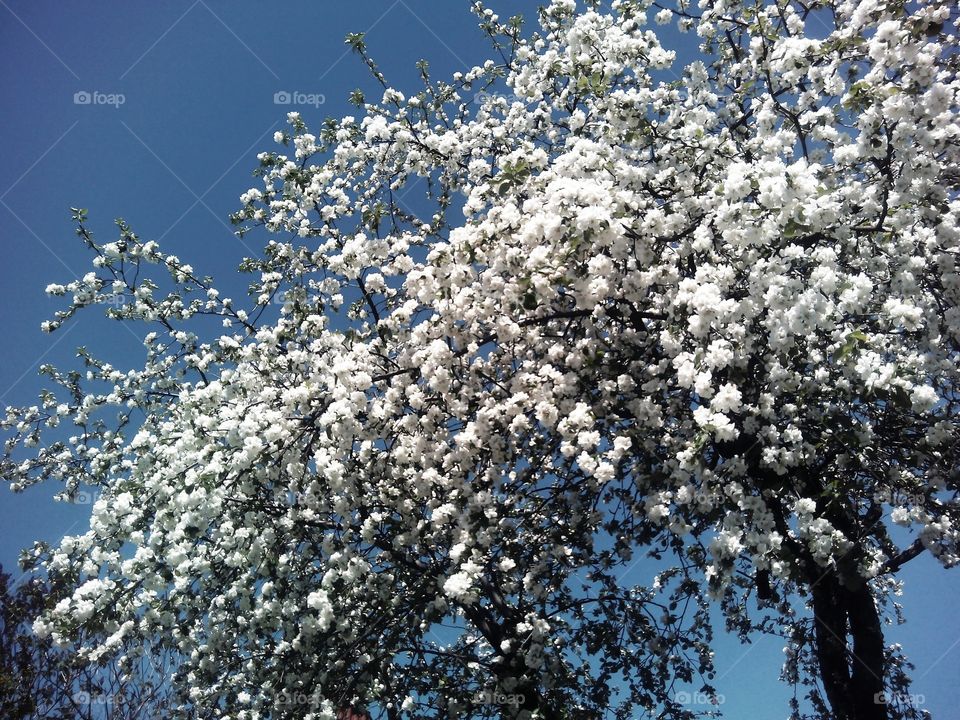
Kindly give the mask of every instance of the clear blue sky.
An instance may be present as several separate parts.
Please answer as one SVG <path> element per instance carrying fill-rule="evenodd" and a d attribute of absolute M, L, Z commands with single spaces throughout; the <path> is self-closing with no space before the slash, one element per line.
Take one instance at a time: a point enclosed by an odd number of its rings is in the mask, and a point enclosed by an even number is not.
<path fill-rule="evenodd" d="M 42 384 L 36 370 L 41 361 L 69 367 L 77 345 L 106 350 L 116 365 L 142 363 L 141 331 L 97 321 L 90 312 L 52 336 L 40 333 L 39 325 L 61 306 L 42 292 L 49 282 L 66 282 L 87 273 L 90 259 L 73 232 L 68 207 L 88 207 L 93 231 L 103 240 L 113 239 L 113 218 L 123 215 L 142 238 L 159 240 L 162 247 L 217 278 L 220 287 L 239 297 L 245 282 L 232 272 L 243 255 L 255 251 L 264 236 L 248 235 L 246 248 L 233 236 L 226 217 L 239 207 L 238 195 L 252 186 L 256 152 L 273 148 L 271 135 L 283 125 L 286 111 L 297 108 L 314 127 L 323 117 L 356 113 L 345 99 L 353 87 L 371 88 L 368 72 L 342 43 L 346 32 L 367 31 L 368 45 L 392 85 L 404 91 L 419 86 L 414 62 L 426 57 L 437 79 L 486 59 L 487 49 L 464 0 L 363 0 L 339 1 L 295 0 L 274 4 L 251 0 L 169 0 L 161 3 L 112 0 L 0 0 L 0 231 L 3 340 L 0 344 L 0 405 L 33 403 Z M 903 604 L 910 624 L 888 632 L 888 640 L 901 642 L 917 667 L 915 688 L 935 718 L 955 718 L 960 701 L 960 572 L 946 573 L 924 558 L 907 567 Z M 719 643 L 717 683 L 726 717 L 772 720 L 787 717 L 786 692 L 777 682 L 782 643 L 770 639 L 747 649 L 727 638 Z M 13 570 L 19 549 L 39 538 L 51 540 L 84 530 L 89 506 L 53 503 L 54 486 L 44 485 L 17 496 L 0 487 L 0 564 Z M 275 105 L 274 94 L 283 91 L 324 96 L 324 105 Z M 534 9 L 531 0 L 491 0 L 490 5 L 504 16 Z M 693 36 L 667 35 L 664 44 L 690 58 Z M 92 103 L 76 104 L 75 93 L 91 93 Z"/>

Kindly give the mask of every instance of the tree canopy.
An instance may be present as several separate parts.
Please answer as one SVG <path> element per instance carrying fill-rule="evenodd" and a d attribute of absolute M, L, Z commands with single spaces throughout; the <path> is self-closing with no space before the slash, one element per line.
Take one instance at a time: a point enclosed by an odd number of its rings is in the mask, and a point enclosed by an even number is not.
<path fill-rule="evenodd" d="M 948 2 L 728 0 L 663 7 L 645 0 L 551 1 L 533 30 L 475 4 L 495 59 L 441 82 L 422 64 L 423 88 L 405 94 L 389 86 L 359 34 L 347 38 L 383 88 L 373 101 L 356 92 L 357 116 L 309 123 L 293 112 L 234 217 L 239 233 L 268 231 L 275 236 L 241 268 L 252 275 L 250 299 L 222 298 L 213 281 L 118 220 L 118 239 L 100 243 L 80 208 L 73 214 L 96 267 L 85 277 L 47 288 L 70 302 L 44 329 L 55 331 L 78 311 L 112 298 L 106 313 L 122 322 L 152 324 L 143 367 L 123 369 L 84 349 L 82 371 L 44 367 L 52 385 L 36 406 L 9 409 L 3 475 L 19 489 L 46 478 L 64 482 L 64 496 L 97 487 L 89 531 L 32 553 L 32 560 L 74 592 L 43 614 L 34 627 L 55 639 L 86 638 L 80 657 L 101 662 L 146 640 L 178 653 L 176 717 L 324 719 L 365 711 L 374 717 L 691 718 L 716 708 L 683 701 L 685 688 L 711 697 L 716 608 L 740 636 L 779 633 L 789 645 L 782 678 L 797 687 L 794 718 L 922 718 L 909 699 L 906 659 L 882 637 L 899 568 L 923 552 L 949 567 L 958 563 L 958 413 L 960 124 L 956 13 Z M 701 58 L 680 69 L 656 35 L 656 24 L 675 23 L 700 45 Z M 644 555 L 661 566 L 650 584 L 625 583 L 626 572 Z"/>

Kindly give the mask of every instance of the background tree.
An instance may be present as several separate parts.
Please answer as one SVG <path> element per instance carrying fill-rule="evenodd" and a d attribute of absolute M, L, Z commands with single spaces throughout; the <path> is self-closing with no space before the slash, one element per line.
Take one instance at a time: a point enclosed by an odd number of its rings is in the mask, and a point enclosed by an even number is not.
<path fill-rule="evenodd" d="M 32 622 L 44 611 L 54 606 L 60 590 L 37 577 L 29 577 L 13 586 L 10 575 L 0 570 L 0 715 L 11 720 L 151 720 L 165 715 L 168 686 L 165 679 L 170 658 L 159 657 L 144 653 L 137 658 L 137 648 L 125 663 L 100 665 L 79 663 L 69 647 L 56 646 L 50 638 L 39 638 L 32 630 Z"/>
<path fill-rule="evenodd" d="M 899 568 L 924 551 L 948 567 L 957 563 L 958 169 L 956 19 L 947 3 L 727 2 L 671 9 L 625 0 L 578 11 L 570 0 L 556 0 L 542 11 L 536 33 L 475 6 L 499 59 L 443 83 L 430 80 L 411 98 L 389 87 L 358 34 L 347 38 L 384 87 L 376 103 L 355 95 L 362 117 L 327 120 L 314 135 L 297 112 L 275 140 L 290 149 L 259 155 L 262 185 L 245 193 L 236 220 L 241 234 L 259 226 L 279 235 L 242 269 L 255 274 L 249 307 L 220 296 L 212 282 L 119 222 L 119 239 L 99 244 L 78 209 L 79 235 L 96 254 L 94 272 L 48 291 L 73 300 L 46 328 L 54 331 L 82 307 L 115 297 L 109 316 L 154 324 L 144 367 L 123 371 L 84 351 L 85 373 L 44 368 L 56 387 L 34 407 L 8 410 L 9 441 L 3 471 L 19 488 L 46 477 L 64 481 L 66 496 L 89 484 L 102 489 L 88 532 L 39 557 L 52 578 L 75 589 L 36 624 L 55 638 L 85 638 L 79 657 L 96 663 L 148 638 L 184 657 L 174 679 L 180 716 L 335 718 L 339 708 L 365 708 L 378 717 L 692 717 L 711 708 L 685 702 L 690 688 L 712 697 L 711 603 L 745 639 L 758 632 L 781 633 L 790 643 L 784 678 L 808 689 L 794 716 L 850 719 L 919 717 L 908 696 L 907 664 L 881 632 Z M 678 81 L 665 79 L 674 57 L 647 26 L 648 17 L 698 30 L 703 56 Z M 637 586 L 624 578 L 643 552 L 662 564 L 652 583 Z M 46 434 L 64 420 L 78 427 L 67 441 Z"/>

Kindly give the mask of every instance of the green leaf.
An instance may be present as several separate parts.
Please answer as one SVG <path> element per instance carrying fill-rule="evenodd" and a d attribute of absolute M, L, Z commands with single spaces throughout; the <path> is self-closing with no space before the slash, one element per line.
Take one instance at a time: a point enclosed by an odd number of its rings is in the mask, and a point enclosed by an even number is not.
<path fill-rule="evenodd" d="M 860 330 L 856 330 L 847 334 L 844 344 L 834 352 L 833 359 L 838 362 L 846 360 L 852 354 L 866 344 L 869 340 L 869 336 Z"/>
<path fill-rule="evenodd" d="M 532 311 L 538 307 L 538 301 L 536 293 L 530 288 L 525 294 L 522 302 L 524 309 Z"/>
<path fill-rule="evenodd" d="M 361 33 L 348 33 L 345 39 L 345 44 L 348 44 L 355 52 L 362 52 L 366 49 L 365 40 L 365 33 L 359 32 Z"/>

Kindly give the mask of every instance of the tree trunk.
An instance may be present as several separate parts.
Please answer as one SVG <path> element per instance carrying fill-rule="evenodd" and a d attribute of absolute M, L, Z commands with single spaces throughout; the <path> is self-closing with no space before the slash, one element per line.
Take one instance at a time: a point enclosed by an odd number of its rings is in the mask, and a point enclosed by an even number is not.
<path fill-rule="evenodd" d="M 875 602 L 866 582 L 861 582 L 855 590 L 843 589 L 853 644 L 851 683 L 851 696 L 857 720 L 884 720 L 888 718 L 887 705 L 883 702 L 885 663 L 883 633 Z"/>
<path fill-rule="evenodd" d="M 855 589 L 843 587 L 835 573 L 830 572 L 811 584 L 814 614 L 816 651 L 822 683 L 835 720 L 888 720 L 887 706 L 882 702 L 883 681 L 885 670 L 883 634 L 876 606 L 867 584 L 861 581 Z M 848 648 L 848 633 L 852 640 L 852 648 Z"/>
<path fill-rule="evenodd" d="M 846 636 L 846 612 L 840 601 L 838 583 L 832 573 L 823 576 L 811 585 L 813 601 L 816 654 L 819 666 L 821 680 L 828 701 L 834 713 L 836 720 L 853 720 L 854 716 L 850 704 L 850 673 L 847 659 Z"/>

